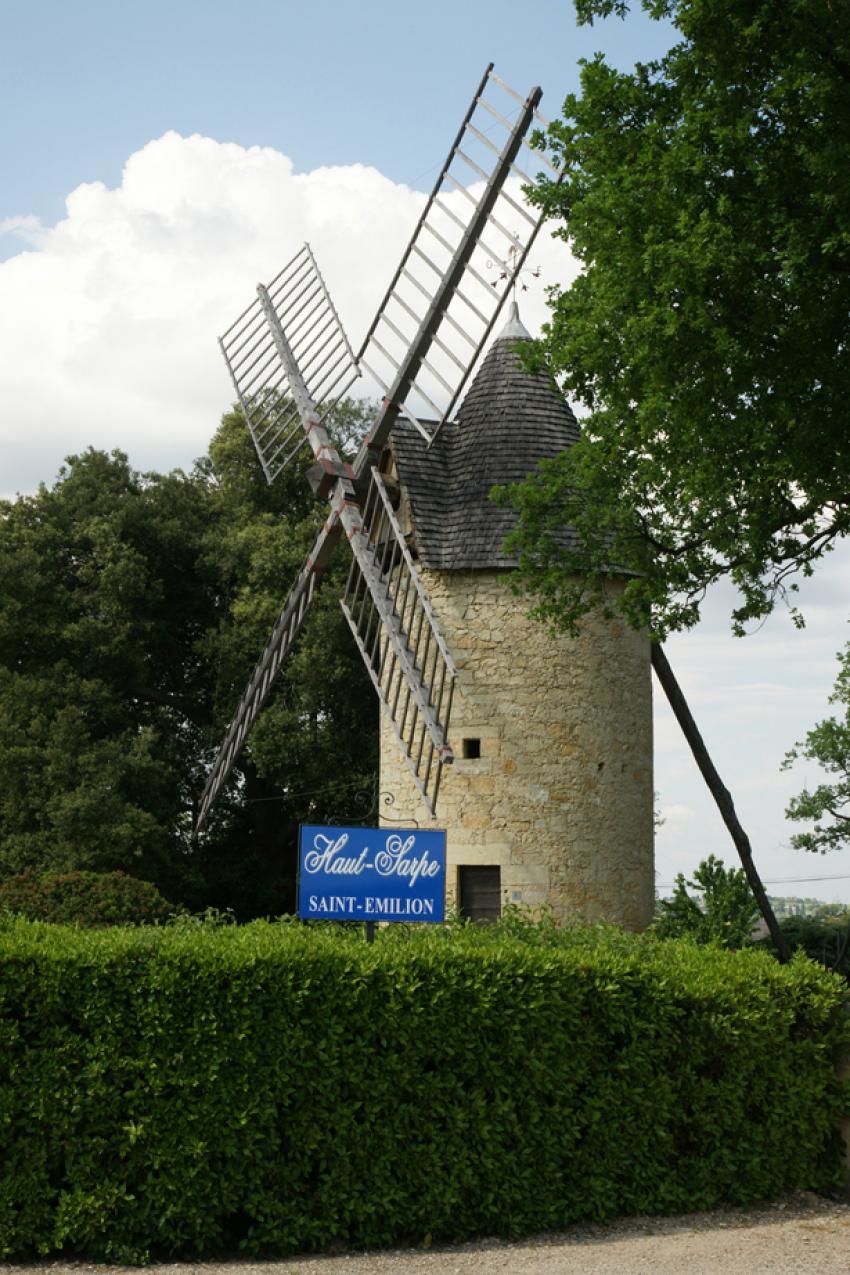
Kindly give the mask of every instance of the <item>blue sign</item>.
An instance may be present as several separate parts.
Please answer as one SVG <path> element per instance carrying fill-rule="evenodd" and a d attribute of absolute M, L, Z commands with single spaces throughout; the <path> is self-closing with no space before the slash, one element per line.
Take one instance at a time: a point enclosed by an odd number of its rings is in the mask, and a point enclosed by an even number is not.
<path fill-rule="evenodd" d="M 445 891 L 445 831 L 354 827 L 302 826 L 300 835 L 298 915 L 303 919 L 412 922 L 440 922 L 444 921 Z"/>

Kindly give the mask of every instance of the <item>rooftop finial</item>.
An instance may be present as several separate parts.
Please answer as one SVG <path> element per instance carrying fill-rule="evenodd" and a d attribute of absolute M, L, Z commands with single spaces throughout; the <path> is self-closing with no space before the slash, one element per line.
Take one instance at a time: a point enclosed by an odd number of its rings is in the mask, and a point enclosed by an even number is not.
<path fill-rule="evenodd" d="M 507 323 L 499 335 L 499 339 L 530 340 L 531 336 L 520 319 L 517 302 L 515 298 L 510 301 Z"/>

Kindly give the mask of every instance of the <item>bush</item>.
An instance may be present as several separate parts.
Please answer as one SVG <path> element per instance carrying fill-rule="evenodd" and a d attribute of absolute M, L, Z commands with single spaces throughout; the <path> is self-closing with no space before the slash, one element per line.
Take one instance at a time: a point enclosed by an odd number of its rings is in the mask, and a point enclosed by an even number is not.
<path fill-rule="evenodd" d="M 715 855 L 709 855 L 694 871 L 692 879 L 688 880 L 681 873 L 677 875 L 673 895 L 657 902 L 653 931 L 659 938 L 679 938 L 688 936 L 700 943 L 714 943 L 726 948 L 740 948 L 747 943 L 759 917 L 759 909 L 742 868 L 728 869 Z"/>
<path fill-rule="evenodd" d="M 121 871 L 102 873 L 87 871 L 43 874 L 28 872 L 11 877 L 0 884 L 0 912 L 9 912 L 34 920 L 91 927 L 127 924 L 150 924 L 163 921 L 176 912 L 175 906 L 168 902 L 151 883 L 134 878 Z"/>
<path fill-rule="evenodd" d="M 802 950 L 812 959 L 839 973 L 846 981 L 850 981 L 850 943 L 847 932 L 850 920 L 821 920 L 812 918 L 792 916 L 784 918 L 780 923 L 793 951 Z M 759 945 L 775 952 L 771 939 L 767 936 L 759 941 Z"/>
<path fill-rule="evenodd" d="M 489 1233 L 522 1233 L 623 1214 L 667 1212 L 758 1200 L 795 1188 L 831 1189 L 842 1181 L 837 1122 L 849 1105 L 833 1069 L 835 1053 L 849 1042 L 842 982 L 802 957 L 782 968 L 766 953 L 643 940 L 619 932 L 550 930 L 544 941 L 470 927 L 411 933 L 389 928 L 367 946 L 361 933 L 292 923 L 116 929 L 97 933 L 10 920 L 0 924 L 0 1258 L 66 1250 L 120 1262 L 169 1255 L 194 1256 L 239 1245 L 251 1254 L 317 1250 L 334 1243 L 369 1246 Z"/>

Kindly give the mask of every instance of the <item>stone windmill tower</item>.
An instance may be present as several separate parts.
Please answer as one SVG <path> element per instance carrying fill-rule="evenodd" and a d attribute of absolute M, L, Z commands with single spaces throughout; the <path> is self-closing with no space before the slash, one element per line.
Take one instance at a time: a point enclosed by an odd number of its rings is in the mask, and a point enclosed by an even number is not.
<path fill-rule="evenodd" d="M 382 785 L 395 799 L 389 822 L 437 820 L 448 829 L 450 888 L 470 915 L 493 915 L 502 900 L 551 905 L 558 915 L 605 916 L 636 926 L 648 922 L 652 911 L 652 798 L 648 644 L 617 626 L 599 621 L 579 641 L 551 640 L 506 588 L 503 543 L 511 518 L 487 501 L 491 486 L 525 476 L 543 456 L 554 455 L 577 438 L 576 422 L 551 383 L 521 370 L 515 343 L 526 335 L 515 312 L 466 388 L 539 227 L 540 215 L 524 202 L 523 187 L 534 183 L 517 165 L 524 146 L 538 168 L 549 161 L 526 140 L 542 94 L 518 95 L 490 67 L 485 73 L 381 305 L 357 355 L 348 341 L 310 247 L 305 245 L 222 336 L 220 344 L 267 480 L 271 483 L 306 443 L 315 455 L 308 477 L 317 496 L 329 499 L 327 520 L 288 596 L 212 766 L 200 804 L 196 832 L 203 826 L 302 626 L 331 554 L 344 544 L 352 556 L 342 607 L 382 707 Z M 328 412 L 364 373 L 378 383 L 383 402 L 353 464 L 340 457 L 323 422 Z M 495 283 L 484 276 L 494 260 L 501 270 Z"/>
<path fill-rule="evenodd" d="M 638 928 L 650 922 L 654 903 L 651 670 L 649 640 L 616 620 L 593 617 L 577 638 L 555 637 L 528 616 L 528 601 L 513 595 L 504 577 L 515 562 L 502 547 L 515 516 L 490 500 L 491 487 L 524 478 L 542 458 L 553 456 L 577 440 L 579 432 L 573 413 L 545 372 L 528 373 L 517 354 L 518 341 L 529 338 L 513 303 L 509 320 L 489 350 L 453 422 L 443 427 L 430 449 L 408 422 L 398 421 L 380 466 L 398 504 L 398 515 L 458 671 L 452 715 L 454 763 L 443 779 L 438 820 L 428 818 L 386 722 L 381 729 L 381 789 L 392 797 L 383 819 L 447 828 L 448 884 L 461 911 L 473 917 L 494 916 L 504 901 L 535 907 L 547 903 L 558 917 L 607 918 Z"/>

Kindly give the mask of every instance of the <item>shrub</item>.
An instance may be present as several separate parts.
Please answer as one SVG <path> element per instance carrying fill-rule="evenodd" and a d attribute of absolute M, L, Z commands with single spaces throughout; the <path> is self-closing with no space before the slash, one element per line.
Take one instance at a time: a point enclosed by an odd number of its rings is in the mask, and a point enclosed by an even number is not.
<path fill-rule="evenodd" d="M 787 937 L 792 950 L 802 950 L 812 959 L 842 975 L 846 981 L 850 981 L 850 940 L 848 936 L 848 921 L 832 921 L 793 916 L 784 918 L 780 924 Z M 758 942 L 769 951 L 774 951 L 772 942 L 768 936 Z"/>
<path fill-rule="evenodd" d="M 32 920 L 92 927 L 127 924 L 150 924 L 168 919 L 176 910 L 151 883 L 134 878 L 121 871 L 102 873 L 86 871 L 42 874 L 28 872 L 13 876 L 0 884 L 0 912 L 11 912 Z"/>
<path fill-rule="evenodd" d="M 763 1199 L 793 1188 L 830 1189 L 842 1180 L 837 1124 L 848 1103 L 834 1072 L 834 1055 L 849 1042 L 842 982 L 802 957 L 782 968 L 766 953 L 643 940 L 617 932 L 551 929 L 543 943 L 477 927 L 381 932 L 369 946 L 357 932 L 288 923 L 76 931 L 13 919 L 0 924 L 0 1257 L 63 1249 L 120 1261 L 241 1247 L 251 1254 L 320 1249 L 332 1243 L 373 1246 L 414 1239 L 529 1232 L 632 1213 L 658 1213 Z"/>
<path fill-rule="evenodd" d="M 726 948 L 740 948 L 748 941 L 759 917 L 759 910 L 743 869 L 725 869 L 723 862 L 712 854 L 694 870 L 692 879 L 688 881 L 682 873 L 677 874 L 673 896 L 658 901 L 653 929 L 660 938 L 677 938 L 689 936 L 699 943 L 714 943 Z"/>

